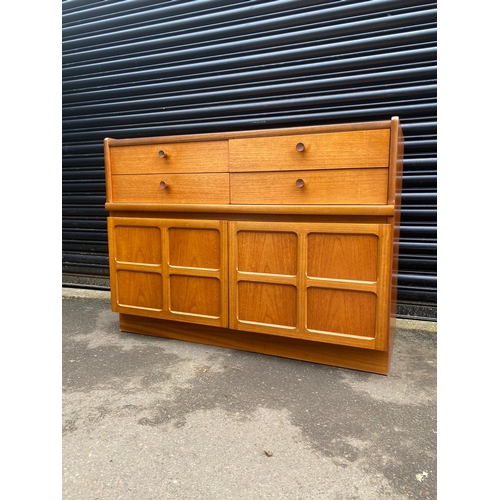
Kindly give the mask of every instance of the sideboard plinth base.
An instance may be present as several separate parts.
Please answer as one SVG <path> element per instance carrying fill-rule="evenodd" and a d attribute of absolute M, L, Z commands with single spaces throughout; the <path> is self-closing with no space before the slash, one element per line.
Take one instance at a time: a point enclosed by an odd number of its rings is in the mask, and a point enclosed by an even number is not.
<path fill-rule="evenodd" d="M 120 331 L 154 336 L 246 351 L 311 362 L 385 375 L 389 373 L 390 351 L 379 351 L 342 346 L 326 343 L 311 342 L 307 340 L 283 337 L 201 325 L 123 314 L 119 314 Z"/>

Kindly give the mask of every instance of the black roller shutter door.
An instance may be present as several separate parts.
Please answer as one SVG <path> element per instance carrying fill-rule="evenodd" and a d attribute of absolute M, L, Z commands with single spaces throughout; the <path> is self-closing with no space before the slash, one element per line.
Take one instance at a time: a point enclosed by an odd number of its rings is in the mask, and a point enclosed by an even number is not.
<path fill-rule="evenodd" d="M 436 320 L 437 306 L 437 12 L 436 2 L 410 1 L 306 1 L 302 0 L 244 1 L 107 1 L 69 0 L 62 3 L 63 34 L 62 39 L 63 82 L 62 225 L 63 284 L 108 288 L 108 274 L 103 147 L 103 137 L 114 138 L 225 131 L 389 119 L 393 115 L 400 116 L 405 138 L 402 220 L 400 251 L 398 316 Z"/>

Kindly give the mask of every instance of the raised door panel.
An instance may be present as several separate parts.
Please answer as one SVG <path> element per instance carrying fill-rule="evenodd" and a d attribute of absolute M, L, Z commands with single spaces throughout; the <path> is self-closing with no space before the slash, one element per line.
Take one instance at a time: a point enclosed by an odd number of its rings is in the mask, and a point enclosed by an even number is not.
<path fill-rule="evenodd" d="M 299 291 L 297 278 L 298 272 L 298 236 L 295 231 L 278 230 L 275 224 L 259 222 L 229 222 L 230 258 L 230 326 L 234 329 L 270 333 L 278 331 L 284 336 L 298 329 L 298 295 Z"/>
<path fill-rule="evenodd" d="M 229 222 L 230 254 L 230 326 L 235 329 L 302 338 L 323 342 L 382 350 L 386 349 L 390 297 L 389 293 L 390 245 L 391 226 L 386 224 L 286 223 Z"/>
<path fill-rule="evenodd" d="M 238 305 L 238 319 L 240 323 L 251 324 L 256 328 L 267 330 L 269 328 L 279 328 L 284 329 L 293 328 L 297 328 L 297 288 L 293 283 L 292 285 L 276 283 L 265 283 L 247 280 L 243 278 L 237 283 Z"/>
<path fill-rule="evenodd" d="M 163 310 L 164 304 L 162 291 L 163 287 L 162 262 L 162 234 L 161 227 L 148 224 L 143 220 L 120 219 L 108 218 L 108 224 L 110 275 L 112 309 L 117 312 L 128 311 L 139 311 L 144 314 L 149 313 L 157 314 Z"/>
<path fill-rule="evenodd" d="M 200 221 L 181 220 L 170 223 L 166 231 L 166 253 L 165 260 L 166 272 L 168 276 L 166 293 L 168 304 L 168 318 L 173 320 L 191 322 L 202 324 L 227 327 L 228 318 L 227 277 L 227 223 L 223 221 Z"/>
<path fill-rule="evenodd" d="M 109 217 L 108 222 L 112 310 L 116 312 L 182 321 L 215 326 L 227 326 L 228 316 L 227 287 L 227 223 L 223 221 L 127 218 L 122 217 Z"/>
<path fill-rule="evenodd" d="M 335 343 L 382 350 L 387 348 L 390 307 L 391 244 L 392 228 L 390 224 L 317 224 L 309 227 L 305 240 L 305 258 L 303 271 L 305 275 L 305 329 L 308 334 L 334 339 Z"/>

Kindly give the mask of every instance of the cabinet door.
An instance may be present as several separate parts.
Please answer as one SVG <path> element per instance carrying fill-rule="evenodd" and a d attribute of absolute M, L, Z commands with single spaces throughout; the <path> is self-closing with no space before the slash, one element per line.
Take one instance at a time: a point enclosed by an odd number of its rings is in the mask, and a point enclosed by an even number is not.
<path fill-rule="evenodd" d="M 230 253 L 229 257 L 230 301 L 230 328 L 380 350 L 386 349 L 390 304 L 391 242 L 392 228 L 390 224 L 296 223 L 238 221 L 229 223 Z"/>
<path fill-rule="evenodd" d="M 222 221 L 188 220 L 109 217 L 108 224 L 112 310 L 117 312 L 217 326 L 228 326 L 227 278 L 227 223 Z"/>

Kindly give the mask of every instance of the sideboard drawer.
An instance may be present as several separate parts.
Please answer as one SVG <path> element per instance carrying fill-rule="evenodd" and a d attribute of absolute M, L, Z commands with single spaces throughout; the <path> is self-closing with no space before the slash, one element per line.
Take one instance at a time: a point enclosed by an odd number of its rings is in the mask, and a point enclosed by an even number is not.
<path fill-rule="evenodd" d="M 236 173 L 230 175 L 231 204 L 386 204 L 388 193 L 388 168 L 371 168 L 369 169 L 351 169 L 307 171 Z"/>
<path fill-rule="evenodd" d="M 163 203 L 170 204 L 229 204 L 229 174 L 225 173 L 189 174 L 169 174 L 133 175 L 112 175 L 112 198 L 114 202 Z"/>
<path fill-rule="evenodd" d="M 110 148 L 110 162 L 112 174 L 146 174 L 167 172 L 172 173 L 189 173 L 228 172 L 228 141 L 206 141 L 204 142 L 169 143 L 138 145 L 114 146 Z"/>
<path fill-rule="evenodd" d="M 276 136 L 235 139 L 229 141 L 229 171 L 234 172 L 282 170 L 340 169 L 349 168 L 372 168 L 389 167 L 389 148 L 390 132 L 387 128 L 380 130 L 370 130 Z"/>

